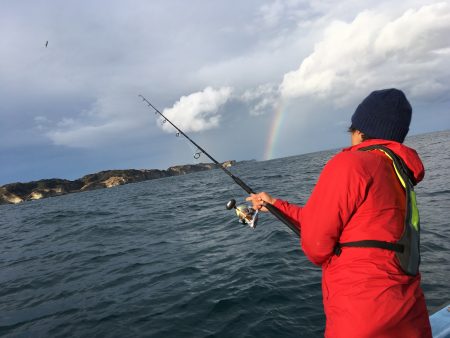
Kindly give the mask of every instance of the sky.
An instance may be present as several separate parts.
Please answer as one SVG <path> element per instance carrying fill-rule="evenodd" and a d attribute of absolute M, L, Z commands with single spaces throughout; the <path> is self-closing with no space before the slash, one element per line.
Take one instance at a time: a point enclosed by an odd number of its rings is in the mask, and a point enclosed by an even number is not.
<path fill-rule="evenodd" d="M 219 161 L 234 160 L 265 160 L 348 146 L 349 121 L 357 105 L 373 90 L 395 87 L 404 91 L 414 109 L 410 135 L 450 129 L 450 1 L 435 1 L 277 0 L 216 1 L 200 0 L 92 0 L 88 1 L 26 0 L 0 0 L 0 185 L 49 178 L 75 179 L 87 174 L 110 169 L 165 169 L 175 165 L 210 161 L 204 156 L 194 160 L 196 149 L 153 113 L 137 95 L 143 95 L 168 118 Z"/>

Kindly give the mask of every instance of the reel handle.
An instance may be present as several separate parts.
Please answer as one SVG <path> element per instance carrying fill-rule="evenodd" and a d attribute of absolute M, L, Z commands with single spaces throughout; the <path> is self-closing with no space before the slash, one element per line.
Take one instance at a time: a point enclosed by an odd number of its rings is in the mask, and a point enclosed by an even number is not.
<path fill-rule="evenodd" d="M 229 210 L 234 209 L 232 208 L 236 208 L 236 201 L 233 199 L 231 199 L 226 205 L 226 209 Z"/>

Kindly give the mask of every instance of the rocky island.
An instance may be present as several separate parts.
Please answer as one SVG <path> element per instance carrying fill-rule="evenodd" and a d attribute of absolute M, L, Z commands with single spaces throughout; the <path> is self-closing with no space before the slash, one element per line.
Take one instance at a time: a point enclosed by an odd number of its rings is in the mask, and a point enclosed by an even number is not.
<path fill-rule="evenodd" d="M 187 174 L 202 171 L 218 168 L 214 163 L 200 163 L 198 164 L 192 164 L 175 166 L 171 167 L 166 170 L 150 169 L 145 169 L 109 170 L 87 175 L 73 181 L 64 179 L 45 179 L 24 183 L 13 183 L 4 185 L 0 187 L 0 204 L 16 204 L 25 201 L 34 200 L 78 192 L 104 188 L 108 188 L 124 184 Z M 229 167 L 237 163 L 233 160 L 221 163 L 222 166 Z"/>

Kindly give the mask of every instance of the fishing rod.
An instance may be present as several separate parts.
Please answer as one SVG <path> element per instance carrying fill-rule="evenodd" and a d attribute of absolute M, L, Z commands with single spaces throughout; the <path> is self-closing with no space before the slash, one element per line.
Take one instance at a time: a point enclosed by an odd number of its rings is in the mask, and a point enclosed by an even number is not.
<path fill-rule="evenodd" d="M 177 131 L 176 136 L 182 135 L 198 149 L 198 153 L 195 153 L 194 158 L 198 159 L 202 153 L 208 157 L 217 167 L 221 169 L 230 177 L 244 190 L 249 194 L 256 194 L 256 192 L 252 189 L 244 182 L 238 177 L 232 174 L 227 168 L 222 165 L 215 159 L 206 151 L 194 141 L 185 133 L 180 129 L 158 110 L 151 102 L 146 99 L 142 94 L 137 95 L 146 103 L 148 107 L 151 107 L 154 111 L 156 115 L 159 115 L 163 118 L 162 123 L 168 123 L 174 127 Z M 271 213 L 277 218 L 291 229 L 295 233 L 300 236 L 298 228 L 282 213 L 274 206 L 270 204 L 265 203 L 264 205 L 268 210 Z"/>

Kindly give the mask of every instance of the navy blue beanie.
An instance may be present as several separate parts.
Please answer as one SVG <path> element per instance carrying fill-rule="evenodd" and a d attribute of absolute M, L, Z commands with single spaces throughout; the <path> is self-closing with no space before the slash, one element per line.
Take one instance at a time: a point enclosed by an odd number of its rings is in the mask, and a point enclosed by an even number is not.
<path fill-rule="evenodd" d="M 352 127 L 372 138 L 391 140 L 401 143 L 403 142 L 409 130 L 409 126 L 411 121 L 412 109 L 404 93 L 400 90 L 392 88 L 374 91 L 359 104 L 351 119 Z"/>

